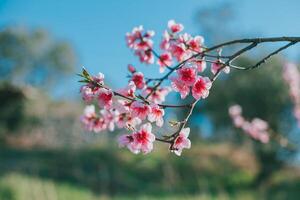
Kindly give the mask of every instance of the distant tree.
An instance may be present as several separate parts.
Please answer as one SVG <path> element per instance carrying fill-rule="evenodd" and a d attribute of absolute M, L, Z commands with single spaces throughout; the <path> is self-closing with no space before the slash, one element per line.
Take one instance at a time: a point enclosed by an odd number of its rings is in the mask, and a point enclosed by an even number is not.
<path fill-rule="evenodd" d="M 48 86 L 53 80 L 57 80 L 62 76 L 66 75 L 73 71 L 75 67 L 75 54 L 69 43 L 62 41 L 54 41 L 45 30 L 39 29 L 30 30 L 22 28 L 8 27 L 0 31 L 0 75 L 1 79 L 15 83 L 28 83 L 37 86 Z"/>

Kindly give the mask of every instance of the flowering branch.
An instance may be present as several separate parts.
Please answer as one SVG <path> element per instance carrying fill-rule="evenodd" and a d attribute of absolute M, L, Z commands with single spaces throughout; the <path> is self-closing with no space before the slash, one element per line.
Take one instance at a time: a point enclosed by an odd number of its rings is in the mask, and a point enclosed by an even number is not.
<path fill-rule="evenodd" d="M 243 70 L 256 68 L 265 62 L 274 55 L 300 41 L 300 37 L 259 38 L 249 39 L 235 40 L 216 45 L 209 48 L 205 46 L 203 37 L 199 36 L 194 37 L 186 33 L 182 33 L 184 26 L 171 19 L 168 23 L 168 29 L 164 32 L 160 47 L 163 53 L 159 54 L 154 50 L 152 38 L 154 35 L 154 31 L 144 31 L 142 26 L 134 28 L 131 33 L 127 33 L 126 38 L 128 47 L 133 50 L 134 54 L 139 57 L 140 63 L 150 64 L 154 64 L 155 60 L 159 68 L 160 73 L 164 73 L 165 69 L 169 69 L 161 78 L 146 78 L 142 72 L 138 72 L 134 66 L 128 64 L 128 71 L 130 72 L 128 85 L 121 89 L 117 90 L 113 90 L 104 84 L 104 76 L 101 72 L 96 76 L 92 76 L 84 69 L 79 76 L 83 78 L 80 82 L 86 83 L 81 88 L 82 97 L 85 102 L 92 105 L 87 106 L 81 119 L 86 129 L 90 131 L 99 132 L 107 129 L 113 131 L 115 126 L 133 131 L 133 133 L 119 136 L 119 143 L 121 147 L 126 147 L 134 153 L 142 152 L 146 154 L 152 151 L 154 140 L 170 144 L 169 149 L 179 156 L 184 148 L 190 148 L 191 143 L 188 137 L 190 130 L 186 126 L 191 115 L 196 105 L 200 100 L 208 97 L 210 89 L 213 83 L 222 72 L 229 73 L 230 68 L 243 69 Z M 251 50 L 261 43 L 272 42 L 285 42 L 289 43 L 272 52 L 253 66 L 249 67 L 239 67 L 232 64 L 238 57 Z M 164 120 L 165 108 L 187 109 L 187 114 L 183 120 L 179 121 L 169 121 L 170 125 L 178 127 L 177 131 L 171 134 L 162 135 L 162 139 L 151 132 L 153 122 L 159 127 L 163 126 Z M 164 104 L 166 96 L 172 91 L 178 92 L 183 100 L 191 93 L 194 99 L 191 103 L 180 105 Z M 229 56 L 225 56 L 221 54 L 223 48 L 235 44 L 249 44 Z M 210 78 L 200 74 L 206 69 L 206 63 L 210 63 L 212 75 Z M 100 111 L 98 115 L 93 104 L 96 99 Z M 169 80 L 170 86 L 164 86 Z M 135 128 L 139 126 L 139 131 Z"/>

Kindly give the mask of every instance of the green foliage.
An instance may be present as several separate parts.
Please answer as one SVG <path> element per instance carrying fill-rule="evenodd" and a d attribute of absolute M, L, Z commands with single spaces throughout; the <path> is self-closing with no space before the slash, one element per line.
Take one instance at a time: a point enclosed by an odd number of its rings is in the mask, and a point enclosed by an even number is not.
<path fill-rule="evenodd" d="M 50 82 L 54 79 L 57 80 L 60 76 L 65 75 L 73 71 L 75 66 L 75 55 L 73 50 L 67 42 L 63 41 L 54 41 L 46 31 L 40 29 L 30 30 L 18 28 L 6 28 L 0 31 L 0 78 L 16 82 L 26 82 L 32 84 L 41 86 L 41 84 L 45 84 Z"/>

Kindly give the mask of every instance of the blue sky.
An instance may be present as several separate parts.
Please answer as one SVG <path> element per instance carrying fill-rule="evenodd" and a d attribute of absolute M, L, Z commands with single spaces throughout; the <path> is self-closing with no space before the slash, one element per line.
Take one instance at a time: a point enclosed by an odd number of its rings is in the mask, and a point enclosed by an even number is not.
<path fill-rule="evenodd" d="M 124 37 L 125 33 L 129 31 L 135 26 L 143 24 L 145 28 L 155 30 L 157 34 L 156 39 L 160 39 L 160 34 L 164 29 L 168 20 L 173 19 L 184 24 L 186 31 L 195 34 L 200 34 L 199 24 L 196 23 L 195 16 L 198 10 L 208 6 L 213 6 L 227 1 L 215 0 L 135 0 L 122 0 L 117 1 L 101 0 L 66 0 L 62 1 L 44 0 L 0 0 L 0 26 L 13 25 L 32 27 L 42 27 L 50 31 L 55 38 L 67 40 L 71 42 L 78 54 L 80 63 L 77 67 L 78 71 L 82 65 L 94 73 L 100 71 L 104 72 L 111 82 L 116 86 L 120 86 L 125 83 L 126 67 L 128 63 L 136 64 L 142 70 L 148 72 L 154 76 L 157 69 L 152 66 L 144 66 L 140 65 L 125 44 Z M 242 1 L 228 1 L 233 3 L 234 7 L 233 31 L 238 32 L 242 36 L 300 36 L 300 1 L 296 0 L 247 0 Z M 67 95 L 74 94 L 78 88 L 68 84 L 69 89 L 69 93 L 63 92 L 66 90 L 62 90 L 57 94 L 62 96 Z M 296 58 L 299 54 L 291 50 L 291 52 Z M 74 77 L 72 81 L 77 80 Z"/>

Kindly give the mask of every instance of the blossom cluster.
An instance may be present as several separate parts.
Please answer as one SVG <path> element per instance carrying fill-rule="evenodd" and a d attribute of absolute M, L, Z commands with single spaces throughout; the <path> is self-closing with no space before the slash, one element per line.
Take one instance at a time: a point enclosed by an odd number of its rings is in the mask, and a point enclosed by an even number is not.
<path fill-rule="evenodd" d="M 263 143 L 268 143 L 270 139 L 270 135 L 268 131 L 269 126 L 267 122 L 261 119 L 257 118 L 255 118 L 251 121 L 247 121 L 242 115 L 242 110 L 241 106 L 237 105 L 234 105 L 229 108 L 229 114 L 232 119 L 234 126 L 242 129 L 244 133 L 248 135 L 255 140 L 259 141 Z"/>
<path fill-rule="evenodd" d="M 289 94 L 294 104 L 294 109 L 293 111 L 294 115 L 298 122 L 298 126 L 300 126 L 300 75 L 299 71 L 297 67 L 294 63 L 286 63 L 283 67 L 283 78 L 287 84 L 289 88 Z"/>
<path fill-rule="evenodd" d="M 83 99 L 87 105 L 81 118 L 82 122 L 87 131 L 99 132 L 108 130 L 113 131 L 117 128 L 130 130 L 132 133 L 127 133 L 120 136 L 118 140 L 120 147 L 126 147 L 133 153 L 142 153 L 147 154 L 153 150 L 153 144 L 156 140 L 170 144 L 169 149 L 177 155 L 181 155 L 182 149 L 191 147 L 191 143 L 188 138 L 190 129 L 185 126 L 189 116 L 183 120 L 175 123 L 178 128 L 176 132 L 170 135 L 164 135 L 160 139 L 153 131 L 153 126 L 162 127 L 165 121 L 165 108 L 192 108 L 198 100 L 207 98 L 214 79 L 204 76 L 203 73 L 206 68 L 206 58 L 204 40 L 202 36 L 196 36 L 194 37 L 187 33 L 183 33 L 184 26 L 170 19 L 167 29 L 164 32 L 160 45 L 161 53 L 159 54 L 153 49 L 154 45 L 153 39 L 154 31 L 145 30 L 142 26 L 134 28 L 131 32 L 126 34 L 126 39 L 127 45 L 139 59 L 141 63 L 151 64 L 157 67 L 160 73 L 166 73 L 160 78 L 149 78 L 139 71 L 132 65 L 128 65 L 129 77 L 128 83 L 122 88 L 114 90 L 105 85 L 104 75 L 101 73 L 95 76 L 91 76 L 84 68 L 80 75 L 84 84 L 81 88 L 81 94 Z M 167 95 L 172 91 L 178 92 L 183 99 L 190 95 L 194 98 L 193 102 L 186 106 L 176 106 L 167 104 L 163 104 L 166 100 Z M 229 67 L 224 65 L 224 63 L 217 54 L 211 62 L 210 68 L 213 77 L 222 71 L 229 73 Z"/>

